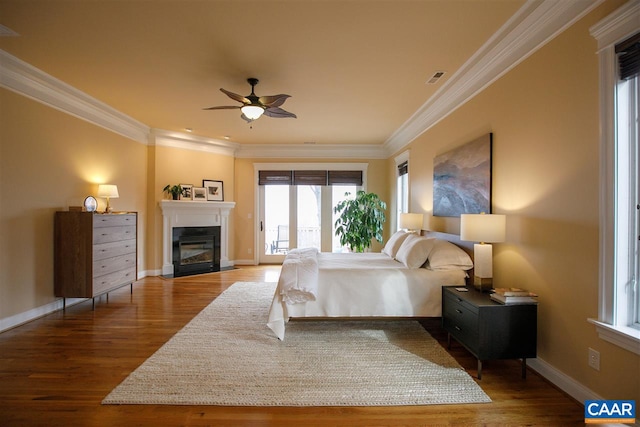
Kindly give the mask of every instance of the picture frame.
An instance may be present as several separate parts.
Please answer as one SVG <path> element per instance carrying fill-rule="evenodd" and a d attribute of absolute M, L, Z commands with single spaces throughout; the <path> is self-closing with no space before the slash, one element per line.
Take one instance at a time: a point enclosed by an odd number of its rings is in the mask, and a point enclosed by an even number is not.
<path fill-rule="evenodd" d="M 180 195 L 180 200 L 193 200 L 193 185 L 191 184 L 180 184 L 181 188 L 182 188 L 182 192 Z"/>
<path fill-rule="evenodd" d="M 491 213 L 492 154 L 493 134 L 489 133 L 459 147 L 437 156 L 434 158 L 433 197 L 433 216 L 456 217 L 465 214 Z"/>
<path fill-rule="evenodd" d="M 206 201 L 224 201 L 223 186 L 223 181 L 213 180 L 203 180 L 203 186 L 206 190 Z"/>
<path fill-rule="evenodd" d="M 207 199 L 207 192 L 206 188 L 202 187 L 194 187 L 192 188 L 193 200 L 196 201 L 206 201 Z"/>

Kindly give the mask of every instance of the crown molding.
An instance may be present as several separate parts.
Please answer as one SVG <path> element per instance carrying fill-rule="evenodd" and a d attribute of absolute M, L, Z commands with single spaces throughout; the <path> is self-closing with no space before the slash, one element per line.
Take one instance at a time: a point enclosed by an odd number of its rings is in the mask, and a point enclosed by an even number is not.
<path fill-rule="evenodd" d="M 71 115 L 102 127 L 138 142 L 146 144 L 148 139 L 149 127 L 120 112 L 100 101 L 47 74 L 31 65 L 11 55 L 4 50 L 0 50 L 0 86 L 1 86 Z"/>
<path fill-rule="evenodd" d="M 232 142 L 177 132 L 158 129 L 152 129 L 149 138 L 149 145 L 153 145 L 162 146 L 185 149 L 225 155 L 233 157 L 240 146 L 239 144 Z"/>
<path fill-rule="evenodd" d="M 454 111 L 524 60 L 596 7 L 605 0 L 566 1 L 548 0 L 528 0 L 468 61 L 383 144 L 388 157 L 393 155 Z"/>
<path fill-rule="evenodd" d="M 382 145 L 366 144 L 241 144 L 239 149 L 236 153 L 236 157 L 243 158 L 294 158 L 339 159 L 385 159 L 388 157 Z"/>

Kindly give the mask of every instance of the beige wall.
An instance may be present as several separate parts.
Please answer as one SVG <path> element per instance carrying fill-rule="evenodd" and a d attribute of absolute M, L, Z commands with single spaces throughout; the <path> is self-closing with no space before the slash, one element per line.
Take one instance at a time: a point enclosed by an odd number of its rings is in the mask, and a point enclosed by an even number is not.
<path fill-rule="evenodd" d="M 586 321 L 598 315 L 598 196 L 599 182 L 598 67 L 595 41 L 589 34 L 589 28 L 617 7 L 622 2 L 609 2 L 578 23 L 416 140 L 410 146 L 411 211 L 432 212 L 433 160 L 435 156 L 490 132 L 494 133 L 493 158 L 493 212 L 507 214 L 507 242 L 494 246 L 494 285 L 524 287 L 539 294 L 538 357 L 605 398 L 634 399 L 640 402 L 640 357 L 598 338 L 594 326 Z M 460 221 L 456 218 L 432 218 L 431 228 L 458 234 Z M 587 365 L 589 346 L 601 352 L 601 371 L 595 371 Z"/>
<path fill-rule="evenodd" d="M 257 211 L 255 200 L 256 184 L 254 178 L 254 163 L 292 163 L 292 168 L 304 161 L 300 160 L 293 161 L 289 159 L 255 159 L 237 158 L 236 163 L 236 206 L 234 214 L 236 223 L 235 234 L 236 250 L 234 259 L 241 260 L 253 259 L 253 254 L 248 254 L 248 249 L 254 249 L 255 216 Z M 367 163 L 367 191 L 377 193 L 385 202 L 389 202 L 390 193 L 389 184 L 390 180 L 386 160 L 347 159 L 342 162 L 355 163 Z M 333 159 L 329 160 L 324 159 L 309 159 L 308 163 L 337 163 L 342 161 Z M 383 246 L 374 241 L 371 249 L 379 252 Z M 385 225 L 385 237 L 389 235 L 389 219 Z M 389 206 L 386 212 L 389 213 Z"/>
<path fill-rule="evenodd" d="M 87 195 L 96 194 L 98 183 L 110 183 L 118 185 L 120 197 L 112 200 L 113 209 L 139 212 L 139 239 L 144 238 L 146 223 L 146 157 L 147 147 L 4 89 L 0 90 L 0 320 L 12 316 L 50 304 L 56 300 L 53 294 L 53 219 L 55 211 L 66 209 L 71 205 L 80 206 Z M 145 245 L 139 245 L 138 270 L 145 270 Z M 104 200 L 99 199 L 99 210 L 104 209 Z"/>

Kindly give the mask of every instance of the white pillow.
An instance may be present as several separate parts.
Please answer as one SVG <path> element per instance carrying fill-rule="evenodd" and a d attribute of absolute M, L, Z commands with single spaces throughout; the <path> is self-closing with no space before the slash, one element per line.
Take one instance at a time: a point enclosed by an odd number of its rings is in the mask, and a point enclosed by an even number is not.
<path fill-rule="evenodd" d="M 387 255 L 392 258 L 395 258 L 398 250 L 402 244 L 409 234 L 402 230 L 400 230 L 393 234 L 389 239 L 382 250 L 382 253 L 388 254 Z"/>
<path fill-rule="evenodd" d="M 434 270 L 468 270 L 473 268 L 473 263 L 469 255 L 464 250 L 452 243 L 444 240 L 437 239 L 428 257 L 427 268 Z"/>
<path fill-rule="evenodd" d="M 420 236 L 416 234 L 410 234 L 404 241 L 400 247 L 396 256 L 396 260 L 403 263 L 408 268 L 413 269 L 420 268 L 426 261 L 437 239 Z"/>

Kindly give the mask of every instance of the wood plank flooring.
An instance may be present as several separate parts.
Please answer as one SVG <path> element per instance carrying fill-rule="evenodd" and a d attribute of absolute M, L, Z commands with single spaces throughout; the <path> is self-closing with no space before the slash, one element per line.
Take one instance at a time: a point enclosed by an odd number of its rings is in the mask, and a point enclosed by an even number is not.
<path fill-rule="evenodd" d="M 280 266 L 243 266 L 234 270 L 176 279 L 146 278 L 134 284 L 132 294 L 128 286 L 97 299 L 94 312 L 89 300 L 0 334 L 0 425 L 5 426 L 343 426 L 530 425 L 584 425 L 583 407 L 530 370 L 525 380 L 521 378 L 519 361 L 490 361 L 484 363 L 483 380 L 478 382 L 494 402 L 487 404 L 391 407 L 236 407 L 136 405 L 101 405 L 101 400 L 116 386 L 224 290 L 237 281 L 277 281 Z M 450 352 L 473 377 L 476 373 L 476 360 L 458 344 L 453 342 Z M 446 348 L 446 335 L 435 318 L 422 324 Z"/>

